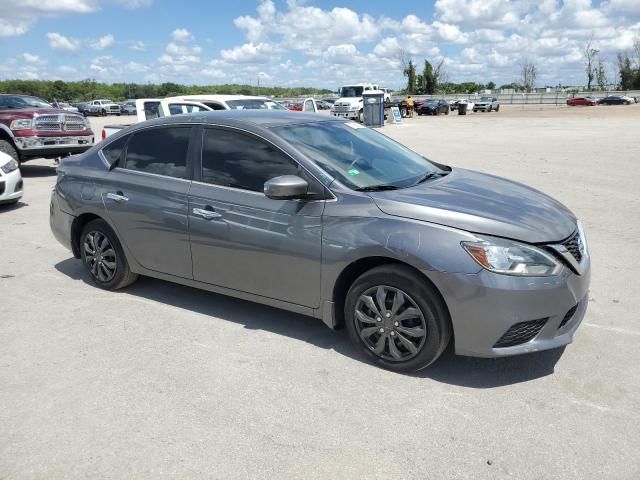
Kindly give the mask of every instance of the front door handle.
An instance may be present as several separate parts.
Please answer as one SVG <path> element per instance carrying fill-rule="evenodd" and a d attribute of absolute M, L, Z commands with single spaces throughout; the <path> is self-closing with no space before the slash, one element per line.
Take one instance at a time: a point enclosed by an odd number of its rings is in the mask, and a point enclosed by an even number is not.
<path fill-rule="evenodd" d="M 213 210 L 196 208 L 193 208 L 193 214 L 199 216 L 200 216 L 207 220 L 217 219 L 222 217 L 222 214 L 219 213 Z"/>
<path fill-rule="evenodd" d="M 118 192 L 116 193 L 108 193 L 106 194 L 107 198 L 115 201 L 120 203 L 121 202 L 126 202 L 130 199 L 121 193 L 123 192 Z"/>

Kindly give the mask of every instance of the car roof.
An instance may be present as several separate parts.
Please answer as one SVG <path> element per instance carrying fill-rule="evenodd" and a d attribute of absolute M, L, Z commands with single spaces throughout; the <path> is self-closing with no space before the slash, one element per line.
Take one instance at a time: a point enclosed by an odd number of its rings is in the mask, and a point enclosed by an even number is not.
<path fill-rule="evenodd" d="M 215 101 L 244 100 L 268 100 L 272 101 L 273 99 L 263 96 L 234 95 L 226 94 L 202 94 L 200 95 L 187 95 L 170 97 L 166 100 L 206 100 Z"/>
<path fill-rule="evenodd" d="M 198 123 L 233 126 L 250 126 L 266 128 L 285 125 L 298 124 L 329 123 L 329 122 L 340 123 L 344 123 L 346 120 L 335 117 L 313 113 L 305 113 L 282 110 L 220 110 L 176 115 L 159 118 L 137 124 L 146 126 L 159 124 L 186 123 Z"/>

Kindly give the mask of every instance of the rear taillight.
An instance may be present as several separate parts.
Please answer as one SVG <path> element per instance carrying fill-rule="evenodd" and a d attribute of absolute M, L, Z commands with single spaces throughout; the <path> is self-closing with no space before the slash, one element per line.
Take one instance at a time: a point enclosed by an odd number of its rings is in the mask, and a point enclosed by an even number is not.
<path fill-rule="evenodd" d="M 103 140 L 107 139 L 106 138 L 106 130 L 104 129 L 102 129 L 101 138 Z"/>

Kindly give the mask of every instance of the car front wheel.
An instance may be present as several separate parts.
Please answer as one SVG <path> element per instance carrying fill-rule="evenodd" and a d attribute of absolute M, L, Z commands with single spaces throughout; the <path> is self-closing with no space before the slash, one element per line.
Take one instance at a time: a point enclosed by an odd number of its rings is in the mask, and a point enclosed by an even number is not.
<path fill-rule="evenodd" d="M 98 219 L 90 222 L 83 229 L 80 242 L 81 258 L 94 283 L 99 287 L 108 290 L 116 290 L 127 286 L 137 280 L 138 275 L 131 271 L 121 245 L 115 233 L 104 220 Z"/>
<path fill-rule="evenodd" d="M 389 370 L 410 372 L 422 369 L 434 362 L 444 351 L 451 336 L 451 329 L 449 315 L 446 307 L 437 292 L 417 273 L 407 267 L 396 265 L 389 265 L 374 268 L 360 276 L 349 290 L 345 303 L 345 321 L 350 338 L 359 350 L 376 364 Z"/>

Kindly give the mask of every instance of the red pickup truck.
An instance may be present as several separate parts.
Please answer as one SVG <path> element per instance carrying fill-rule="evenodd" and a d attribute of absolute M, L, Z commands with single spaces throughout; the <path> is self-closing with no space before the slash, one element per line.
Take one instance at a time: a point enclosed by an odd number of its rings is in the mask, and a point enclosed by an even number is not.
<path fill-rule="evenodd" d="M 81 115 L 63 110 L 54 108 L 46 102 L 36 97 L 23 95 L 0 94 L 0 152 L 4 152 L 20 163 L 32 158 L 57 158 L 83 152 L 94 145 L 94 134 L 87 119 Z"/>

